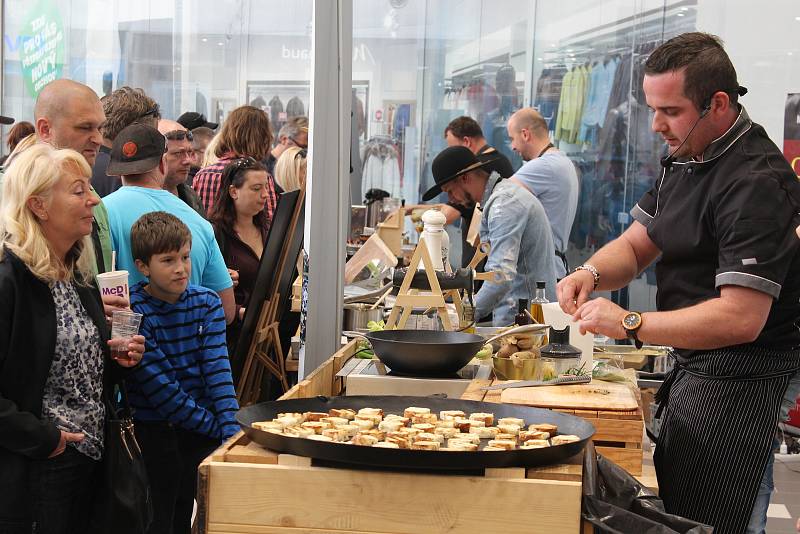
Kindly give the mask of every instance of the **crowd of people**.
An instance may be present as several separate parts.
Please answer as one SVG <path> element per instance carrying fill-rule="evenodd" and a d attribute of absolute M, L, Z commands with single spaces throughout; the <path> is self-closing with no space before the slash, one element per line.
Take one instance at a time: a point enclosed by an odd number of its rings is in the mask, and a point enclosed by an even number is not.
<path fill-rule="evenodd" d="M 235 431 L 237 362 L 228 359 L 253 288 L 279 193 L 304 187 L 308 120 L 297 116 L 280 129 L 274 146 L 269 116 L 261 109 L 246 105 L 232 111 L 220 130 L 199 113 L 189 111 L 174 120 L 161 116 L 159 104 L 141 90 L 123 86 L 101 100 L 90 87 L 64 78 L 44 86 L 35 102 L 33 122 L 18 122 L 8 139 L 10 154 L 2 163 L 0 209 L 0 489 L 9 497 L 0 504 L 0 533 L 108 532 L 94 511 L 103 487 L 102 463 L 109 398 L 124 388 L 131 407 L 152 497 L 153 515 L 149 533 L 189 533 L 198 463 Z M 115 310 L 142 313 L 140 331 L 128 343 L 127 358 L 112 358 L 109 324 Z M 128 272 L 130 297 L 100 294 L 95 283 L 96 275 L 114 270 Z"/>
<path fill-rule="evenodd" d="M 105 397 L 123 382 L 128 392 L 153 496 L 154 516 L 150 533 L 189 532 L 198 463 L 235 431 L 236 383 L 241 364 L 228 358 L 243 320 L 280 193 L 305 187 L 308 121 L 300 116 L 287 121 L 274 137 L 267 112 L 245 105 L 231 111 L 221 128 L 194 111 L 172 120 L 161 116 L 159 104 L 140 90 L 123 87 L 100 100 L 91 88 L 70 80 L 56 80 L 41 89 L 31 124 L 15 127 L 3 168 L 0 219 L 0 487 L 0 533 L 90 532 L 104 447 Z M 800 186 L 780 151 L 737 101 L 745 92 L 719 39 L 693 32 L 666 41 L 647 59 L 643 90 L 653 114 L 652 128 L 670 145 L 661 177 L 633 208 L 631 227 L 571 272 L 564 253 L 577 208 L 579 183 L 573 163 L 550 142 L 547 122 L 536 109 L 522 108 L 506 124 L 512 148 L 526 161 L 519 170 L 487 143 L 477 122 L 468 116 L 454 119 L 443 132 L 448 144 L 430 166 L 435 183 L 422 197 L 426 202 L 446 193 L 448 202 L 439 206 L 451 223 L 461 216 L 463 233 L 479 213 L 481 240 L 491 245 L 484 269 L 496 273 L 477 292 L 475 314 L 503 327 L 513 321 L 519 299 L 531 298 L 539 281 L 584 332 L 676 347 L 676 366 L 658 395 L 665 414 L 654 461 L 667 511 L 715 526 L 722 532 L 763 532 L 771 488 L 775 425 L 800 389 L 797 318 L 800 313 L 800 243 L 797 238 Z M 657 260 L 658 312 L 627 311 L 605 298 L 588 299 L 593 290 L 618 290 Z M 129 341 L 127 357 L 111 358 L 108 319 L 122 309 L 142 313 L 141 331 Z M 95 275 L 121 269 L 129 272 L 130 299 L 97 292 Z"/>

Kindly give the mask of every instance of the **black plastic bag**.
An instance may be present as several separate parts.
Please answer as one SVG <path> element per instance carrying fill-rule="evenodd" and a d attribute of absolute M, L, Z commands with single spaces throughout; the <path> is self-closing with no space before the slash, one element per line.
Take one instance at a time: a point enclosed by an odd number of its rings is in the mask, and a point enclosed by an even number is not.
<path fill-rule="evenodd" d="M 585 449 L 582 512 L 582 518 L 595 525 L 595 532 L 614 534 L 712 534 L 713 527 L 667 513 L 660 498 L 647 488 L 642 486 L 635 478 L 611 461 L 596 452 L 593 445 L 589 443 Z"/>

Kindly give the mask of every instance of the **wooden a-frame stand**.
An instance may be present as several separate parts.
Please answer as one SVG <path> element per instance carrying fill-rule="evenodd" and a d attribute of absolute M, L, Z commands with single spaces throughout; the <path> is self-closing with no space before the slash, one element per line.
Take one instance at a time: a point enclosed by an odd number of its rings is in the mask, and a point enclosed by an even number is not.
<path fill-rule="evenodd" d="M 286 269 L 293 269 L 298 258 L 288 258 L 290 245 L 303 207 L 305 192 L 304 187 L 300 192 L 287 233 L 287 237 L 281 250 L 279 261 L 272 283 L 271 297 L 265 300 L 244 364 L 237 390 L 237 397 L 240 406 L 256 403 L 259 399 L 263 375 L 265 370 L 278 379 L 284 393 L 289 389 L 285 365 L 285 360 L 281 345 L 279 332 L 278 307 L 281 300 L 279 290 L 280 274 Z"/>
<path fill-rule="evenodd" d="M 454 330 L 446 309 L 445 297 L 449 295 L 453 300 L 459 317 L 463 316 L 461 295 L 458 290 L 448 290 L 443 292 L 439 283 L 429 252 L 425 243 L 424 238 L 420 238 L 419 242 L 412 257 L 386 325 L 386 329 L 404 328 L 414 308 L 436 309 L 441 320 L 444 330 L 449 331 Z M 421 264 L 429 283 L 430 290 L 410 288 L 414 277 Z"/>

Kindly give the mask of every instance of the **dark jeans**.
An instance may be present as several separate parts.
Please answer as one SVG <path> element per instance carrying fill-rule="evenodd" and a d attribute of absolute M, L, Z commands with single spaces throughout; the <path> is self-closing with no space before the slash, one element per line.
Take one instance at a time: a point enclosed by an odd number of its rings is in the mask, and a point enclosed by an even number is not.
<path fill-rule="evenodd" d="M 29 475 L 29 489 L 32 506 L 33 523 L 31 532 L 35 534 L 65 534 L 86 532 L 96 485 L 96 479 L 100 463 L 84 455 L 71 446 L 67 446 L 65 452 L 58 456 L 48 459 L 31 461 Z"/>
<path fill-rule="evenodd" d="M 137 421 L 135 425 L 137 438 L 140 445 L 147 470 L 154 509 L 154 517 L 149 532 L 153 534 L 189 534 L 191 530 L 191 519 L 197 483 L 197 469 L 202 460 L 220 445 L 219 441 L 202 435 L 178 428 L 166 423 L 149 423 Z"/>

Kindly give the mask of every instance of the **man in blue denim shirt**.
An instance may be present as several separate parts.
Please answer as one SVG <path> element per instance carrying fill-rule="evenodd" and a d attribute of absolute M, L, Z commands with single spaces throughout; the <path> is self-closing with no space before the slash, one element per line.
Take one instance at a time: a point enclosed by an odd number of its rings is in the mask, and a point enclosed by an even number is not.
<path fill-rule="evenodd" d="M 538 281 L 545 281 L 547 298 L 555 301 L 555 276 L 552 258 L 553 242 L 548 219 L 540 202 L 525 188 L 511 181 L 503 180 L 495 173 L 490 176 L 484 168 L 492 161 L 488 159 L 479 160 L 467 147 L 455 146 L 444 150 L 433 160 L 432 171 L 436 184 L 423 195 L 423 200 L 430 200 L 442 192 L 447 193 L 450 202 L 470 208 L 479 202 L 483 209 L 480 234 L 482 242 L 489 242 L 491 247 L 485 270 L 496 273 L 494 279 L 483 284 L 476 296 L 476 317 L 484 317 L 493 313 L 493 324 L 498 327 L 512 324 L 516 313 L 518 299 L 531 299 Z"/>

